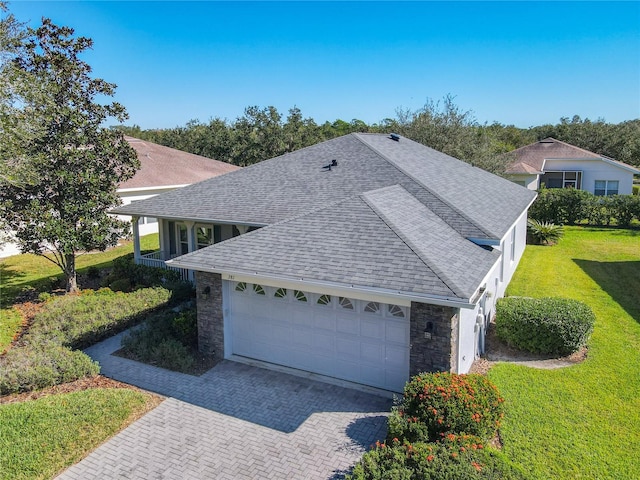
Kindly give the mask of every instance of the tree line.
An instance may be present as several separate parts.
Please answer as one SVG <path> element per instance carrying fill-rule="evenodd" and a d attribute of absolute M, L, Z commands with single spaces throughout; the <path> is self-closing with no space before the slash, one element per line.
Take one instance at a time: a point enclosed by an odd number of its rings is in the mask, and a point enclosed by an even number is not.
<path fill-rule="evenodd" d="M 550 137 L 635 166 L 640 166 L 640 119 L 613 124 L 601 119 L 593 121 L 577 116 L 563 118 L 555 125 L 549 124 L 524 128 L 498 123 L 480 124 L 472 111 L 459 107 L 451 94 L 439 100 L 428 99 L 423 107 L 416 109 L 397 109 L 394 116 L 372 124 L 356 119 L 349 122 L 340 119 L 319 124 L 312 118 L 304 117 L 300 109 L 294 106 L 284 116 L 273 106 L 264 107 L 252 106 L 245 108 L 243 115 L 232 121 L 216 117 L 206 122 L 191 120 L 185 125 L 172 128 L 142 130 L 139 126 L 124 126 L 114 127 L 127 135 L 232 164 L 245 166 L 349 133 L 396 133 L 497 174 L 502 174 L 509 159 L 505 154 L 515 149 L 545 138 Z"/>

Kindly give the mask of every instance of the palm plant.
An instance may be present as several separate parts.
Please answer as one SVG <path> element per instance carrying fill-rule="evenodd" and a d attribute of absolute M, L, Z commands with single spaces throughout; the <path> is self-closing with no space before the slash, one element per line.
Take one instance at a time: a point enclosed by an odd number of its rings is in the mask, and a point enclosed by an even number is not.
<path fill-rule="evenodd" d="M 528 232 L 530 237 L 534 243 L 542 245 L 549 245 L 557 243 L 564 233 L 563 227 L 550 222 L 543 222 L 533 219 L 528 219 Z"/>

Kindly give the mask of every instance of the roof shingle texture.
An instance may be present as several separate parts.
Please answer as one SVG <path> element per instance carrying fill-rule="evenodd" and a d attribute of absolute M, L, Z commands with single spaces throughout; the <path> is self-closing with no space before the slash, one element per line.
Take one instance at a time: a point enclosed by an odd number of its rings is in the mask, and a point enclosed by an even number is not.
<path fill-rule="evenodd" d="M 125 139 L 136 152 L 140 161 L 141 167 L 132 178 L 120 184 L 119 189 L 158 187 L 193 184 L 222 174 L 240 169 L 240 167 L 168 147 L 126 136 Z"/>
<path fill-rule="evenodd" d="M 275 276 L 292 280 L 310 280 L 335 283 L 344 286 L 362 286 L 424 296 L 468 300 L 488 271 L 499 258 L 497 253 L 487 251 L 465 239 L 399 185 L 343 199 L 319 209 L 180 257 L 173 262 L 187 268 L 204 266 L 215 271 L 227 271 L 264 276 Z"/>
<path fill-rule="evenodd" d="M 115 209 L 117 213 L 214 222 L 260 225 L 273 224 L 355 195 L 393 185 L 399 185 L 434 212 L 456 231 L 466 237 L 500 239 L 533 199 L 536 194 L 515 184 L 405 138 L 396 143 L 386 135 L 374 134 L 351 134 L 315 145 L 174 191 Z M 339 165 L 328 171 L 322 168 L 334 159 Z"/>
<path fill-rule="evenodd" d="M 542 173 L 545 159 L 553 158 L 556 159 L 562 158 L 585 159 L 591 158 L 596 159 L 603 158 L 602 156 L 594 153 L 557 140 L 550 137 L 532 144 L 517 149 L 506 154 L 514 159 L 509 166 L 506 173 Z"/>

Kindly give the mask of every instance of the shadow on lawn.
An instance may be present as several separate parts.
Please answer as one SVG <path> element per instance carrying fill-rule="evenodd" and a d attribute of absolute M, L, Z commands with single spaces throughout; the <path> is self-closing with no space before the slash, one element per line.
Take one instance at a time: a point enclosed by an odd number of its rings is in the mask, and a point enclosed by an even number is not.
<path fill-rule="evenodd" d="M 600 288 L 613 298 L 630 316 L 640 323 L 640 304 L 638 301 L 638 292 L 640 292 L 640 261 L 618 262 L 601 262 L 579 259 L 572 259 L 576 264 L 600 286 Z"/>

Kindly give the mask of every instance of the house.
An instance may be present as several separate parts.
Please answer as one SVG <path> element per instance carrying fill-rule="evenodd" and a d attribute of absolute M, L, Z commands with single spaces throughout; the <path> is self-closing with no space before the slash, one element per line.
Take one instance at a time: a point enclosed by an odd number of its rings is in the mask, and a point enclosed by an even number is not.
<path fill-rule="evenodd" d="M 131 137 L 125 136 L 125 140 L 133 147 L 137 154 L 141 167 L 132 178 L 120 184 L 117 192 L 125 205 L 137 200 L 145 199 L 178 188 L 238 169 L 239 167 L 223 162 Z M 139 217 L 139 235 L 143 235 L 158 232 L 157 221 L 154 217 Z M 124 220 L 129 221 L 131 217 L 125 216 Z"/>
<path fill-rule="evenodd" d="M 640 174 L 640 170 L 634 167 L 607 157 L 574 146 L 550 137 L 527 146 L 522 147 L 513 151 L 508 154 L 512 160 L 506 171 L 506 177 L 515 182 L 532 190 L 536 190 L 543 187 L 550 188 L 573 188 L 585 190 L 596 195 L 632 194 L 633 174 Z"/>
<path fill-rule="evenodd" d="M 409 376 L 424 371 L 468 372 L 474 359 L 483 350 L 484 332 L 497 301 L 504 293 L 525 248 L 527 212 L 537 193 L 396 134 L 349 134 L 174 191 L 118 208 L 118 212 L 136 217 L 151 216 L 159 219 L 160 251 L 143 257 L 135 241 L 135 257 L 139 262 L 166 266 L 195 274 L 197 296 L 199 349 L 223 358 L 266 362 L 400 393 Z"/>
<path fill-rule="evenodd" d="M 133 147 L 137 154 L 141 167 L 132 178 L 120 184 L 117 191 L 125 206 L 135 200 L 144 199 L 219 175 L 241 168 L 230 164 L 131 137 L 125 136 L 125 140 Z M 20 250 L 17 244 L 12 241 L 10 232 L 7 236 L 0 237 L 0 258 L 20 254 Z M 140 236 L 158 232 L 157 220 L 153 217 L 145 216 L 138 218 L 137 228 Z M 121 220 L 130 221 L 131 216 L 120 215 Z"/>

